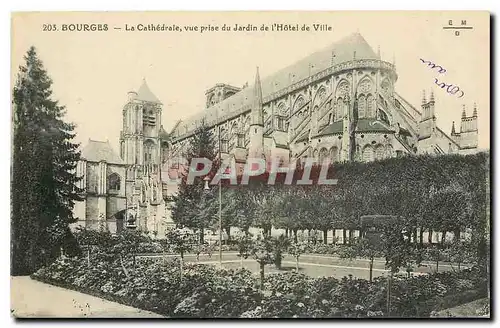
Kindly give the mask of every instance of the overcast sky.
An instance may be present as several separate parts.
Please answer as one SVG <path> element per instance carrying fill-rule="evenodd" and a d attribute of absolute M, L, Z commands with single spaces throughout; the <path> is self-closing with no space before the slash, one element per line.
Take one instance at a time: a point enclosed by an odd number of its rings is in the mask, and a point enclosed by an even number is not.
<path fill-rule="evenodd" d="M 259 66 L 262 78 L 354 32 L 360 32 L 376 53 L 379 45 L 383 59 L 391 62 L 395 58 L 398 76 L 396 91 L 418 108 L 421 102 L 422 90 L 434 88 L 438 126 L 448 133 L 454 120 L 458 131 L 463 103 L 471 115 L 473 102 L 477 102 L 479 117 L 479 148 L 489 148 L 489 88 L 489 14 L 485 12 L 468 13 L 416 12 L 292 12 L 288 13 L 89 13 L 25 14 L 14 16 L 12 49 L 13 81 L 24 54 L 31 44 L 37 47 L 40 56 L 53 81 L 54 98 L 67 106 L 67 119 L 77 124 L 78 141 L 85 144 L 88 139 L 109 140 L 117 151 L 119 134 L 122 127 L 122 106 L 126 103 L 128 91 L 138 89 L 144 77 L 147 81 L 150 89 L 164 103 L 162 123 L 168 132 L 176 122 L 204 109 L 206 90 L 217 83 L 227 83 L 237 86 L 254 82 L 255 67 Z M 125 32 L 125 23 L 130 26 L 138 24 L 197 25 L 271 24 L 276 22 L 295 24 L 329 24 L 334 30 L 329 32 L 213 32 L 209 33 L 189 32 Z M 56 24 L 60 27 L 64 23 L 95 23 L 108 24 L 108 32 L 55 32 L 43 31 L 43 24 Z M 420 58 L 431 60 L 446 68 L 447 72 L 440 75 L 441 81 L 459 86 L 466 94 L 461 99 L 434 87 L 434 80 L 439 74 L 427 68 L 420 62 Z M 474 29 L 462 31 L 458 38 L 453 30 L 443 30 L 450 19 L 458 26 L 463 19 Z"/>

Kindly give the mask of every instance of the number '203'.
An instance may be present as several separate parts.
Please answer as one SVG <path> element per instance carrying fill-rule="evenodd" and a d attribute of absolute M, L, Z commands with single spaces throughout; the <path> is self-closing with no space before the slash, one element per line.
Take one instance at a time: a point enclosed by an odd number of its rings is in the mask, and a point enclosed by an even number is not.
<path fill-rule="evenodd" d="M 55 24 L 43 24 L 43 31 L 57 31 L 57 25 Z"/>

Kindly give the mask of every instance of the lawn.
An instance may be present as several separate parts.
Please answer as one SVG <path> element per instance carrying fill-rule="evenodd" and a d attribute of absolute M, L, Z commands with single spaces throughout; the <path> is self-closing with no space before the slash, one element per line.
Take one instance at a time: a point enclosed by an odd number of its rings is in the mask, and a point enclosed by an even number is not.
<path fill-rule="evenodd" d="M 320 277 L 322 276 L 340 278 L 350 275 L 358 278 L 369 279 L 369 261 L 366 259 L 341 259 L 336 257 L 320 255 L 309 255 L 300 256 L 299 267 L 299 271 L 312 277 Z M 282 264 L 282 269 L 278 270 L 274 265 L 266 265 L 265 273 L 270 274 L 295 270 L 295 258 L 289 255 L 285 255 Z M 218 265 L 218 253 L 215 253 L 210 257 L 204 254 L 199 256 L 198 261 L 195 255 L 185 255 L 186 262 L 203 264 Z M 241 263 L 239 258 L 236 253 L 223 253 L 223 267 L 233 269 L 237 269 L 241 267 Z M 379 259 L 374 261 L 373 270 L 373 277 L 382 276 L 386 274 L 385 265 L 385 261 Z M 250 258 L 243 261 L 243 267 L 256 274 L 259 274 L 259 264 L 254 260 Z M 414 274 L 430 273 L 435 271 L 435 265 L 431 264 L 427 264 L 416 269 Z M 452 269 L 449 264 L 439 264 L 439 271 L 447 271 Z M 169 258 L 178 256 L 169 254 Z M 160 259 L 160 256 L 153 256 Z"/>

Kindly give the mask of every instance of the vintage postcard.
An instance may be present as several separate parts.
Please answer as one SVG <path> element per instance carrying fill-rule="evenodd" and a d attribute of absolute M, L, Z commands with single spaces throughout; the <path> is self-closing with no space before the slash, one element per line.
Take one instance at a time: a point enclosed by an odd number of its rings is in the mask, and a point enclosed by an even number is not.
<path fill-rule="evenodd" d="M 270 12 L 12 12 L 11 313 L 14 318 L 439 318 L 447 317 L 490 318 L 490 13 L 477 11 L 280 11 Z"/>

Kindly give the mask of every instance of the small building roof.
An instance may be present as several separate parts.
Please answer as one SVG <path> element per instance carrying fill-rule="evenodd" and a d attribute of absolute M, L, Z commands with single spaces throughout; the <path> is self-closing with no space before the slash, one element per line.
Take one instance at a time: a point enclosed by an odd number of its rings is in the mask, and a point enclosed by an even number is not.
<path fill-rule="evenodd" d="M 82 151 L 81 158 L 86 160 L 90 162 L 99 162 L 104 161 L 110 164 L 124 164 L 123 160 L 118 155 L 113 149 L 108 141 L 98 141 L 89 139 L 88 144 L 84 147 Z"/>
<path fill-rule="evenodd" d="M 170 136 L 169 135 L 164 128 L 163 125 L 161 125 L 159 133 L 159 138 L 160 136 L 161 141 L 168 141 L 170 140 Z"/>

